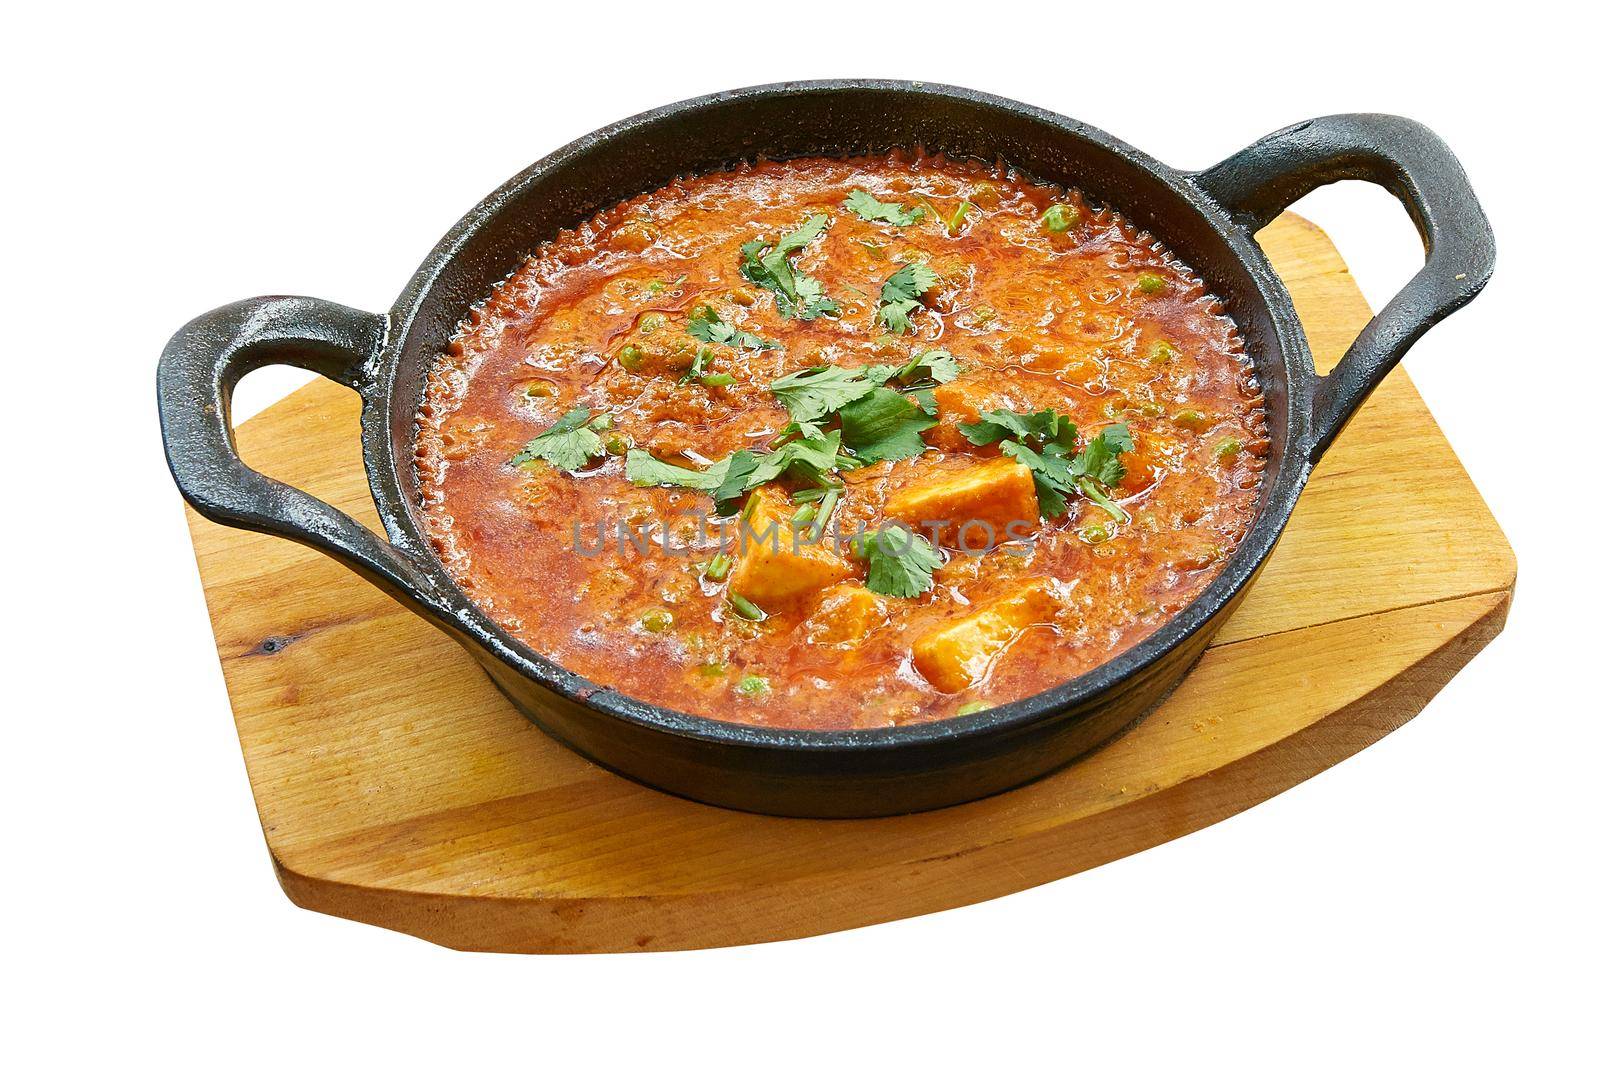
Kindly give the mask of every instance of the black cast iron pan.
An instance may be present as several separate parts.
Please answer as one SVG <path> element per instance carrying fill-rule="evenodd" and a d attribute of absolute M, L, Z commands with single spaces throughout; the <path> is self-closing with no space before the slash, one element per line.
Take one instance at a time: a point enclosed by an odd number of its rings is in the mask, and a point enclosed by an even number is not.
<path fill-rule="evenodd" d="M 1423 332 L 1477 295 L 1492 271 L 1494 248 L 1489 226 L 1455 157 L 1432 132 L 1404 118 L 1367 114 L 1328 116 L 1281 129 L 1202 172 L 1175 171 L 1100 131 L 1059 115 L 970 90 L 907 81 L 826 81 L 760 86 L 693 99 L 639 115 L 582 138 L 528 168 L 481 202 L 437 245 L 388 313 L 374 314 L 307 297 L 263 297 L 218 308 L 184 326 L 163 351 L 157 395 L 169 465 L 185 499 L 214 521 L 298 540 L 345 563 L 463 644 L 515 705 L 551 735 L 591 758 L 640 782 L 714 804 L 788 816 L 870 816 L 916 811 L 978 798 L 1029 781 L 1100 745 L 1159 701 L 1193 664 L 1270 554 L 1309 473 L 1355 409 Z M 468 309 L 544 241 L 603 208 L 681 177 L 749 159 L 869 153 L 912 145 L 1011 164 L 1036 179 L 1078 187 L 1153 232 L 1204 277 L 1235 317 L 1264 391 L 1271 443 L 1258 518 L 1224 571 L 1193 603 L 1150 638 L 1083 676 L 1018 702 L 960 718 L 905 727 L 844 731 L 781 730 L 725 723 L 643 703 L 571 673 L 510 637 L 457 589 L 419 530 L 413 467 L 414 416 L 427 371 Z M 1252 238 L 1254 233 L 1309 190 L 1344 178 L 1378 182 L 1405 203 L 1427 247 L 1423 268 L 1369 324 L 1330 374 L 1318 377 L 1289 297 Z M 365 465 L 387 542 L 325 503 L 243 466 L 233 446 L 229 409 L 233 385 L 248 371 L 275 362 L 310 368 L 360 392 Z"/>

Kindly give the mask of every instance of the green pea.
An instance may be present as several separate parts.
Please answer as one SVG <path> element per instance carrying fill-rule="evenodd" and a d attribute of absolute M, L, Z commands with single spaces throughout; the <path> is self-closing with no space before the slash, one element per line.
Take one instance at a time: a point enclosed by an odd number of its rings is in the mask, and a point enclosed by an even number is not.
<path fill-rule="evenodd" d="M 530 398 L 547 398 L 555 395 L 555 390 L 552 384 L 544 381 L 533 381 L 526 384 L 523 389 L 524 395 Z"/>
<path fill-rule="evenodd" d="M 651 312 L 642 316 L 639 320 L 638 326 L 640 334 L 649 334 L 665 327 L 668 323 L 667 317 L 659 312 Z"/>
<path fill-rule="evenodd" d="M 1046 230 L 1053 233 L 1065 232 L 1078 224 L 1082 217 L 1075 206 L 1057 203 L 1053 205 L 1042 214 L 1041 221 Z"/>
<path fill-rule="evenodd" d="M 1177 348 L 1168 340 L 1157 340 L 1151 347 L 1146 359 L 1147 363 L 1151 365 L 1159 365 L 1168 363 L 1179 354 Z"/>
<path fill-rule="evenodd" d="M 660 608 L 654 608 L 644 612 L 640 619 L 640 624 L 647 632 L 659 634 L 671 629 L 674 623 L 674 617 L 670 611 Z"/>
<path fill-rule="evenodd" d="M 1183 409 L 1176 414 L 1173 419 L 1175 425 L 1182 429 L 1193 432 L 1200 432 L 1209 426 L 1211 420 L 1207 415 L 1194 409 Z"/>
<path fill-rule="evenodd" d="M 720 677 L 727 674 L 728 667 L 726 663 L 715 661 L 709 661 L 699 664 L 696 671 L 703 677 Z"/>
<path fill-rule="evenodd" d="M 719 373 L 705 374 L 700 377 L 700 381 L 707 387 L 724 387 L 733 384 L 735 380 L 731 374 L 720 372 Z"/>
<path fill-rule="evenodd" d="M 1214 454 L 1219 460 L 1232 460 L 1241 452 L 1242 442 L 1236 437 L 1229 436 L 1222 439 L 1215 447 Z"/>
<path fill-rule="evenodd" d="M 1078 536 L 1084 543 L 1094 545 L 1100 544 L 1110 540 L 1115 535 L 1114 527 L 1096 523 L 1085 527 L 1078 532 Z"/>
<path fill-rule="evenodd" d="M 989 702 L 981 700 L 975 700 L 962 705 L 953 713 L 957 716 L 963 716 L 973 714 L 990 709 L 994 706 Z"/>
<path fill-rule="evenodd" d="M 771 688 L 768 679 L 762 676 L 754 675 L 746 675 L 735 685 L 735 689 L 742 695 L 754 697 L 769 695 Z"/>
<path fill-rule="evenodd" d="M 644 351 L 634 344 L 626 344 L 618 351 L 617 356 L 619 363 L 628 370 L 638 370 L 644 362 Z"/>
<path fill-rule="evenodd" d="M 1166 289 L 1168 284 L 1165 278 L 1155 274 L 1145 273 L 1138 276 L 1136 283 L 1138 290 L 1145 295 L 1153 295 L 1161 293 Z"/>
<path fill-rule="evenodd" d="M 631 445 L 625 437 L 614 435 L 605 440 L 605 448 L 608 454 L 615 456 L 619 456 L 625 454 Z"/>

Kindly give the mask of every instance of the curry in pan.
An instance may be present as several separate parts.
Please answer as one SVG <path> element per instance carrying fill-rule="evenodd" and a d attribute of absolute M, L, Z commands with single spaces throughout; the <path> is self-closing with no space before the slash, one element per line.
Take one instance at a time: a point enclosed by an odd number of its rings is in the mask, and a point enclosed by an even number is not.
<path fill-rule="evenodd" d="M 1191 269 L 1108 207 L 988 164 L 905 152 L 880 157 L 766 162 L 683 180 L 610 209 L 542 247 L 474 309 L 429 377 L 415 454 L 427 534 L 461 587 L 515 637 L 576 673 L 642 700 L 712 718 L 791 728 L 877 728 L 959 715 L 1038 693 L 1101 664 L 1157 629 L 1214 578 L 1254 519 L 1267 444 L 1262 397 L 1232 320 Z"/>

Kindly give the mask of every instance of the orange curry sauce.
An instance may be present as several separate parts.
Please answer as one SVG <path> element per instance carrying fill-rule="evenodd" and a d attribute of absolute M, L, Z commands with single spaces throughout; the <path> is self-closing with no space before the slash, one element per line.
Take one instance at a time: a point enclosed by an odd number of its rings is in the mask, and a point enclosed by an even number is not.
<path fill-rule="evenodd" d="M 416 458 L 429 537 L 463 590 L 522 642 L 587 678 L 652 703 L 718 719 L 797 728 L 879 727 L 936 719 L 1032 695 L 1097 666 L 1151 633 L 1210 582 L 1253 521 L 1267 442 L 1261 396 L 1234 324 L 1197 275 L 1112 210 L 982 163 L 905 152 L 882 157 L 767 162 L 680 181 L 617 206 L 547 244 L 473 310 L 430 377 L 418 424 Z M 922 531 L 941 546 L 931 589 L 913 598 L 872 592 L 858 554 L 833 542 L 766 553 L 742 541 L 717 565 L 715 532 L 739 519 L 713 519 L 707 491 L 630 483 L 623 454 L 631 448 L 697 470 L 742 448 L 762 453 L 792 419 L 768 387 L 777 379 L 815 365 L 899 365 L 931 349 L 948 351 L 961 373 L 931 391 L 939 423 L 921 433 L 927 450 L 909 459 L 875 462 L 830 476 L 845 487 L 831 518 L 843 528 L 878 528 L 888 517 L 1019 520 L 1019 536 L 982 551 L 959 551 L 946 528 Z M 1068 414 L 1079 429 L 1077 447 L 1114 422 L 1131 431 L 1124 476 L 1104 490 L 1129 521 L 1076 493 L 1059 516 L 1039 520 L 1031 473 L 993 444 L 975 445 L 956 428 L 996 409 Z M 774 292 L 741 275 L 742 244 L 771 243 L 821 212 L 828 227 L 788 258 L 794 270 L 815 279 L 838 310 L 809 319 L 782 316 Z M 605 450 L 568 471 L 541 459 L 511 462 L 526 443 L 578 406 L 590 409 Z M 925 262 L 937 280 L 918 298 L 905 333 L 888 332 L 878 304 L 884 281 L 911 262 Z M 807 481 L 786 476 L 758 489 L 746 515 L 792 517 Z M 776 347 L 700 344 L 686 332 L 700 308 Z M 917 217 L 910 224 L 864 219 L 843 205 L 855 189 Z M 646 533 L 629 544 L 595 543 L 621 524 Z"/>

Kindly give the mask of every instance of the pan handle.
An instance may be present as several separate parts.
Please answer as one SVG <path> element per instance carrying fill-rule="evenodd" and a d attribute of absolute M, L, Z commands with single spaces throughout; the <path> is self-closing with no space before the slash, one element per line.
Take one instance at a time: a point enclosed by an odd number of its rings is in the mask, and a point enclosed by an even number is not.
<path fill-rule="evenodd" d="M 350 517 L 309 494 L 247 468 L 237 452 L 231 425 L 231 398 L 236 383 L 249 371 L 271 364 L 286 364 L 312 370 L 362 393 L 370 383 L 372 365 L 385 334 L 386 318 L 323 300 L 278 295 L 233 303 L 198 316 L 175 334 L 162 353 L 157 378 L 158 406 L 167 461 L 182 495 L 202 515 L 223 524 L 285 537 L 319 550 L 343 562 L 396 598 L 440 608 L 433 581 L 412 558 Z"/>
<path fill-rule="evenodd" d="M 1494 238 L 1480 205 L 1455 155 L 1433 132 L 1412 120 L 1384 114 L 1345 114 L 1312 119 L 1274 132 L 1217 164 L 1192 176 L 1192 180 L 1252 235 L 1312 189 L 1341 180 L 1356 179 L 1379 184 L 1404 203 L 1424 242 L 1425 265 L 1369 323 L 1329 374 L 1317 379 L 1312 404 L 1312 461 L 1320 458 L 1367 395 L 1426 331 L 1475 297 L 1489 280 L 1495 260 Z"/>

